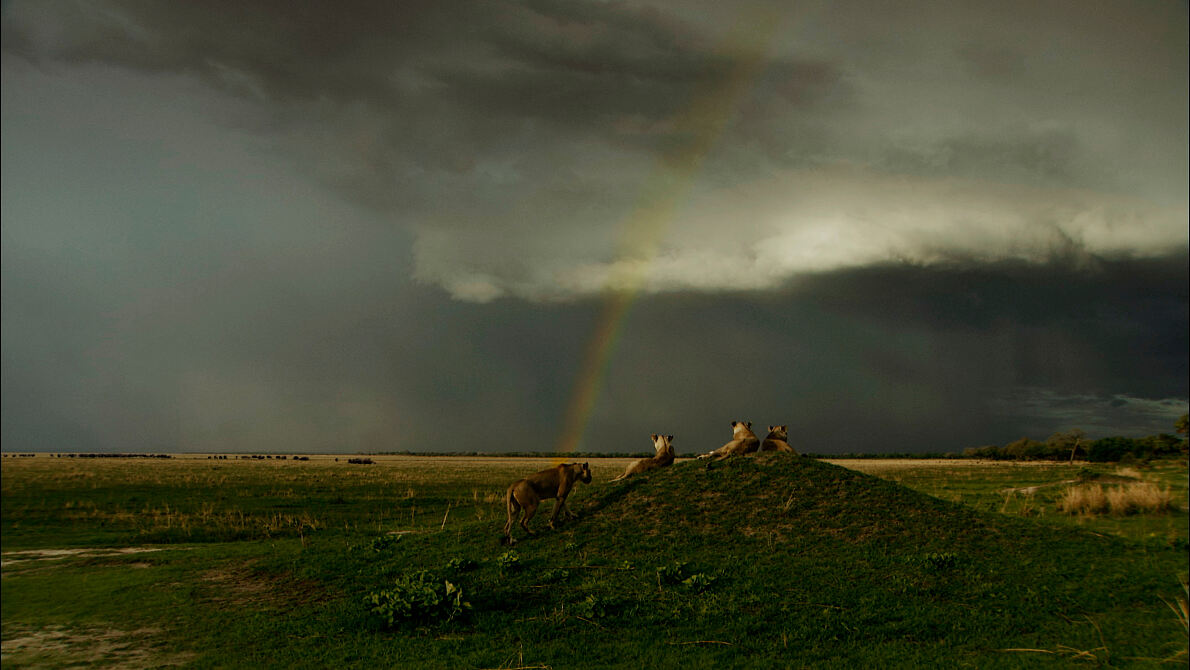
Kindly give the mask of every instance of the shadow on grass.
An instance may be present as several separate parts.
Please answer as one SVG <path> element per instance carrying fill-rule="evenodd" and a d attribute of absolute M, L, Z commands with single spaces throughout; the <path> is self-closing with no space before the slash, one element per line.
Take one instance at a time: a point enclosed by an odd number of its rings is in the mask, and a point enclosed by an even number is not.
<path fill-rule="evenodd" d="M 642 484 L 647 479 L 642 476 L 638 476 L 610 484 L 608 489 L 584 501 L 579 518 L 584 518 L 589 515 L 600 512 L 609 506 L 620 501 Z"/>

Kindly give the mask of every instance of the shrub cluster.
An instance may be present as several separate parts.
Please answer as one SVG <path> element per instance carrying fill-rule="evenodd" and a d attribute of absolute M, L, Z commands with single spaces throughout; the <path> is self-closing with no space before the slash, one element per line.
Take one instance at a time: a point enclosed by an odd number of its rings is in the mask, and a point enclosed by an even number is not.
<path fill-rule="evenodd" d="M 463 589 L 448 580 L 436 578 L 424 570 L 416 573 L 400 576 L 390 588 L 368 594 L 364 600 L 371 614 L 378 618 L 383 627 L 394 628 L 409 624 L 421 625 L 441 621 L 450 621 L 471 607 L 464 599 Z"/>
<path fill-rule="evenodd" d="M 657 567 L 656 572 L 659 585 L 679 586 L 695 593 L 701 593 L 711 588 L 716 580 L 715 576 L 704 573 L 690 573 L 688 569 L 688 563 L 681 561 Z"/>
<path fill-rule="evenodd" d="M 497 566 L 503 571 L 516 571 L 520 566 L 520 558 L 517 552 L 510 550 L 497 557 L 496 562 Z"/>

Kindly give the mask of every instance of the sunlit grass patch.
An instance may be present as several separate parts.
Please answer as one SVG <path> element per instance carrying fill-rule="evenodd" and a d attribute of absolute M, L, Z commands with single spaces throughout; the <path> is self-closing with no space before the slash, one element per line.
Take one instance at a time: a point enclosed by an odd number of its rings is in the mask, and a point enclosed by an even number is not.
<path fill-rule="evenodd" d="M 1145 478 L 1137 468 L 1129 466 L 1117 467 L 1115 473 L 1116 476 L 1140 480 Z"/>
<path fill-rule="evenodd" d="M 162 667 L 184 665 L 197 654 L 163 649 L 160 629 L 147 627 L 134 630 L 122 630 L 110 627 L 86 626 L 34 626 L 18 625 L 6 629 L 3 644 L 5 668 L 11 664 L 15 667 L 82 667 L 94 665 L 106 665 L 110 667 Z"/>
<path fill-rule="evenodd" d="M 1058 509 L 1068 514 L 1104 514 L 1125 515 L 1141 513 L 1157 513 L 1169 511 L 1173 506 L 1173 499 L 1169 487 L 1160 487 L 1156 484 L 1148 482 L 1136 482 L 1112 486 L 1104 486 L 1100 484 L 1085 484 L 1068 487 L 1059 498 Z"/>

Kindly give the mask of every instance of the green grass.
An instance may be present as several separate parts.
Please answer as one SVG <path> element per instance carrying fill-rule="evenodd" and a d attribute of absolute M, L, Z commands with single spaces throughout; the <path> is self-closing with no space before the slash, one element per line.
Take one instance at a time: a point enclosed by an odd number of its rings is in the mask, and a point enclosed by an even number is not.
<path fill-rule="evenodd" d="M 569 504 L 581 517 L 553 532 L 536 519 L 537 535 L 509 548 L 497 543 L 504 517 L 499 495 L 510 481 L 544 465 L 539 461 L 492 461 L 473 467 L 450 461 L 362 466 L 330 463 L 162 462 L 68 464 L 39 459 L 3 464 L 3 630 L 5 667 L 123 664 L 127 665 L 476 668 L 725 667 L 1025 667 L 1099 664 L 1126 668 L 1185 664 L 1186 631 L 1167 605 L 1185 592 L 1186 542 L 1157 542 L 1143 531 L 1113 532 L 1097 523 L 1185 526 L 1184 510 L 1153 518 L 1065 520 L 1047 510 L 1023 515 L 1005 505 L 1001 488 L 1030 486 L 1067 475 L 1006 469 L 959 478 L 905 469 L 901 484 L 821 462 L 777 454 L 719 462 L 691 461 L 622 482 L 607 483 L 624 465 L 594 462 L 596 482 L 577 488 Z M 364 598 L 421 571 L 460 587 L 470 607 L 452 619 L 388 628 L 370 612 Z M 12 562 L 16 551 L 53 547 L 86 548 L 82 555 Z M 158 550 L 116 555 L 119 546 Z M 44 645 L 14 643 L 41 634 Z"/>
<path fill-rule="evenodd" d="M 1190 533 L 1185 512 L 1188 493 L 1187 466 L 1184 460 L 1169 459 L 1125 465 L 1094 463 L 936 461 L 928 464 L 905 460 L 883 462 L 849 460 L 840 464 L 901 484 L 918 491 L 980 510 L 1037 519 L 1043 522 L 1072 526 L 1147 542 L 1185 543 Z M 1130 481 L 1147 481 L 1169 490 L 1181 513 L 1123 517 L 1108 515 L 1069 515 L 1059 511 L 1058 503 L 1067 487 L 1081 482 L 1124 483 Z"/>

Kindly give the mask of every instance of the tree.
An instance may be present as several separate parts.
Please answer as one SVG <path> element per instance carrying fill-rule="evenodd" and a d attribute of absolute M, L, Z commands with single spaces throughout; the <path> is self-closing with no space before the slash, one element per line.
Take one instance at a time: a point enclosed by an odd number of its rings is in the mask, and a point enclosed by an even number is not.
<path fill-rule="evenodd" d="M 1143 451 L 1146 457 L 1159 457 L 1176 454 L 1180 451 L 1184 441 L 1173 435 L 1163 433 L 1158 435 L 1148 436 L 1137 440 Z"/>
<path fill-rule="evenodd" d="M 1111 462 L 1118 461 L 1126 454 L 1136 454 L 1142 449 L 1136 440 L 1120 436 L 1101 438 L 1092 443 L 1088 451 L 1088 460 L 1096 462 Z"/>
<path fill-rule="evenodd" d="M 1046 456 L 1047 449 L 1046 444 L 1031 439 L 1024 437 L 1008 444 L 1003 447 L 1003 452 L 1008 458 L 1016 460 L 1038 460 Z"/>
<path fill-rule="evenodd" d="M 985 458 L 995 460 L 1003 458 L 1002 452 L 1000 447 L 995 445 L 984 445 L 984 446 L 968 448 L 964 450 L 963 455 L 967 458 Z"/>
<path fill-rule="evenodd" d="M 1065 458 L 1069 452 L 1069 461 L 1073 461 L 1078 450 L 1083 447 L 1083 443 L 1086 437 L 1085 431 L 1075 428 L 1068 431 L 1055 433 L 1045 440 L 1050 452 L 1049 457 L 1056 459 Z"/>

